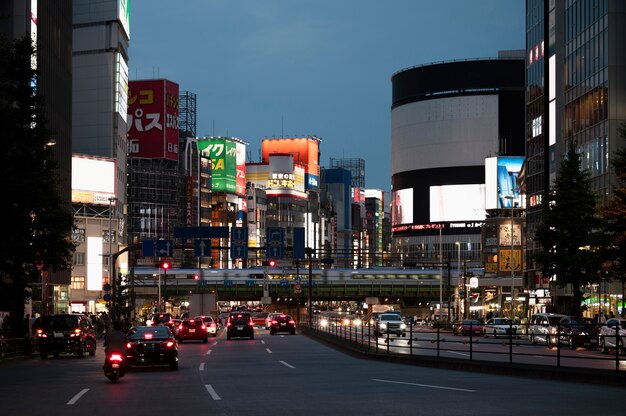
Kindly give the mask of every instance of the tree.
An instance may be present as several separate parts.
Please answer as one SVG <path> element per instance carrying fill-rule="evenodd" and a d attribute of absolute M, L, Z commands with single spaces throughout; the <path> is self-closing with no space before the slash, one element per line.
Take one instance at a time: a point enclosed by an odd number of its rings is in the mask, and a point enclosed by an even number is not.
<path fill-rule="evenodd" d="M 11 317 L 12 336 L 21 336 L 25 333 L 22 327 L 25 301 L 29 298 L 33 285 L 41 278 L 39 269 L 57 271 L 71 269 L 72 254 L 75 248 L 70 238 L 73 222 L 69 201 L 63 201 L 59 192 L 57 166 L 47 145 L 51 133 L 47 131 L 42 98 L 36 92 L 37 76 L 30 63 L 35 52 L 29 36 L 16 40 L 0 39 L 0 123 L 2 127 L 3 150 L 0 154 L 0 174 L 4 196 L 1 203 L 5 221 L 0 245 L 0 310 L 9 310 Z"/>
<path fill-rule="evenodd" d="M 607 254 L 605 258 L 612 264 L 612 268 L 616 276 L 621 280 L 622 286 L 622 299 L 624 299 L 626 282 L 626 171 L 626 147 L 622 147 L 614 152 L 611 161 L 611 165 L 614 169 L 617 185 L 608 204 L 601 208 L 600 212 L 606 223 L 606 227 L 605 234 L 608 238 Z M 619 130 L 621 136 L 626 142 L 626 124 L 625 122 Z"/>
<path fill-rule="evenodd" d="M 602 221 L 597 212 L 596 198 L 592 189 L 588 172 L 581 170 L 581 160 L 574 147 L 574 143 L 570 143 L 566 154 L 559 167 L 557 178 L 546 202 L 543 217 L 543 221 L 536 232 L 535 237 L 544 249 L 534 256 L 542 268 L 543 276 L 555 276 L 557 285 L 561 287 L 572 284 L 573 300 L 563 308 L 566 313 L 573 315 L 580 315 L 582 311 L 582 286 L 593 282 L 597 282 L 600 258 L 599 248 L 602 240 Z"/>

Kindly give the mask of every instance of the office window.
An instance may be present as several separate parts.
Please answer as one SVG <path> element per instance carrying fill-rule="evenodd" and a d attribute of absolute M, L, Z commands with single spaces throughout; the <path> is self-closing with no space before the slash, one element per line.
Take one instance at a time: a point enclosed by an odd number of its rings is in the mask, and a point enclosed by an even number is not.
<path fill-rule="evenodd" d="M 83 276 L 71 276 L 71 289 L 76 290 L 84 290 L 85 288 L 85 277 Z"/>

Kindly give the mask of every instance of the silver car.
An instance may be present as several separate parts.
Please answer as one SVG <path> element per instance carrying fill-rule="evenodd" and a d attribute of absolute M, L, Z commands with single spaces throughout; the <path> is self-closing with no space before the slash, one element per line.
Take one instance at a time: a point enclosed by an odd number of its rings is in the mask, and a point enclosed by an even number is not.
<path fill-rule="evenodd" d="M 485 338 L 492 336 L 496 338 L 499 336 L 508 337 L 512 334 L 513 337 L 521 337 L 521 331 L 520 326 L 516 324 L 509 318 L 492 318 L 487 321 L 483 327 L 483 334 Z"/>
<path fill-rule="evenodd" d="M 533 344 L 540 343 L 544 343 L 550 346 L 557 345 L 558 339 L 558 334 L 560 322 L 567 315 L 552 313 L 541 313 L 533 315 L 530 322 L 528 331 L 529 333 L 529 339 Z"/>
<path fill-rule="evenodd" d="M 599 341 L 599 345 L 603 353 L 608 353 L 610 348 L 616 348 L 626 353 L 626 319 L 618 318 L 611 318 L 600 328 Z"/>

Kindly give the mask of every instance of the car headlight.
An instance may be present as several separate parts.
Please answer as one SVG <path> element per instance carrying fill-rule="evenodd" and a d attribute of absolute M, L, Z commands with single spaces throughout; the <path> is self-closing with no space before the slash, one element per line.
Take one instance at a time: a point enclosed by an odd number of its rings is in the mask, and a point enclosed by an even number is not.
<path fill-rule="evenodd" d="M 323 327 L 327 327 L 329 323 L 327 319 L 326 320 L 325 318 L 320 321 L 320 325 Z"/>
<path fill-rule="evenodd" d="M 580 332 L 579 335 L 582 336 L 586 336 L 589 335 L 585 332 Z"/>
<path fill-rule="evenodd" d="M 361 319 L 355 319 L 353 322 L 354 326 L 361 326 L 362 324 L 362 323 Z"/>
<path fill-rule="evenodd" d="M 406 330 L 406 324 L 404 323 L 403 322 L 400 326 L 400 328 L 404 330 L 405 328 Z"/>
<path fill-rule="evenodd" d="M 383 323 L 380 323 L 379 327 L 381 328 L 379 329 L 387 329 L 387 324 Z"/>
<path fill-rule="evenodd" d="M 550 329 L 550 333 L 552 334 L 556 334 L 557 331 L 556 328 L 552 327 Z"/>

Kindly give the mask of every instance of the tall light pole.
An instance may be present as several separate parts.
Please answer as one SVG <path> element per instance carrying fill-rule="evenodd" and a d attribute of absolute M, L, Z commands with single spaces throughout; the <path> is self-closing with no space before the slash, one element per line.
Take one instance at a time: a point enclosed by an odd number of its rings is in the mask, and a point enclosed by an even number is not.
<path fill-rule="evenodd" d="M 515 305 L 514 286 L 515 270 L 514 247 L 514 195 L 508 195 L 504 199 L 509 199 L 511 203 L 511 315 L 511 319 L 515 320 Z"/>
<path fill-rule="evenodd" d="M 457 271 L 458 275 L 457 282 L 457 291 L 458 293 L 460 286 L 461 282 L 461 278 L 460 257 L 461 245 L 458 241 L 454 243 L 457 247 Z M 458 301 L 457 302 L 457 315 L 461 314 L 460 313 L 461 308 L 460 299 L 460 292 L 457 297 Z"/>
<path fill-rule="evenodd" d="M 109 197 L 109 224 L 108 229 L 109 251 L 109 262 L 108 266 L 109 272 L 109 283 L 111 286 L 111 311 L 112 319 L 116 319 L 116 285 L 115 278 L 113 274 L 113 268 L 112 264 L 113 260 L 112 246 L 112 242 L 114 233 L 112 233 L 112 218 L 113 202 L 118 199 L 114 197 Z"/>
<path fill-rule="evenodd" d="M 443 276 L 443 269 L 442 246 L 442 228 L 439 228 L 439 256 L 440 268 L 439 297 L 439 306 L 438 317 L 440 322 L 441 320 L 441 311 L 443 307 L 442 300 L 442 292 L 443 284 L 442 286 Z"/>

